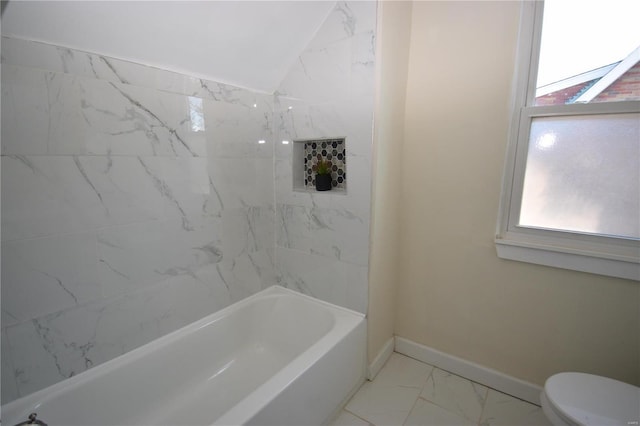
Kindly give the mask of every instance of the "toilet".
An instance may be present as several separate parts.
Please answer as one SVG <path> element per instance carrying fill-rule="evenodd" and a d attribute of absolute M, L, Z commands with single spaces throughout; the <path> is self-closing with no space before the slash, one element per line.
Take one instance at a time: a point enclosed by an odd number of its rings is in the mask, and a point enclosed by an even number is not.
<path fill-rule="evenodd" d="M 544 413 L 554 426 L 579 425 L 607 426 L 611 425 L 630 426 L 638 426 L 640 421 L 640 388 L 632 385 L 608 378 L 589 374 L 572 372 L 555 374 L 548 379 L 541 394 L 541 403 Z"/>

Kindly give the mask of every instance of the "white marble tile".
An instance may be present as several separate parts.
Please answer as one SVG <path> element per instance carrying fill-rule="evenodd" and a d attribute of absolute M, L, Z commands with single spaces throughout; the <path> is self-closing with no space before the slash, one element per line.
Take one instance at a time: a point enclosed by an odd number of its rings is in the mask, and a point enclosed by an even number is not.
<path fill-rule="evenodd" d="M 51 99 L 52 94 L 57 93 L 59 98 L 61 90 L 66 92 L 70 90 L 70 79 L 62 75 L 7 65 L 2 65 L 2 151 L 3 155 L 47 155 L 49 151 L 49 141 L 50 134 L 60 128 L 58 120 L 52 121 L 51 114 L 56 101 Z M 77 151 L 82 148 L 80 142 L 76 150 L 71 149 L 71 153 L 84 153 Z M 56 118 L 61 119 L 60 114 L 56 114 Z"/>
<path fill-rule="evenodd" d="M 487 398 L 482 416 L 480 420 L 480 425 L 484 426 L 495 425 L 500 425 L 509 426 L 513 425 L 528 426 L 550 426 L 550 423 L 540 407 L 499 392 L 494 390 L 490 389 Z"/>
<path fill-rule="evenodd" d="M 2 305 L 0 323 L 3 327 L 7 327 L 18 323 L 19 322 L 18 318 L 13 315 L 8 311 L 5 309 L 9 308 L 3 303 Z"/>
<path fill-rule="evenodd" d="M 346 143 L 347 156 L 357 156 L 370 157 L 372 152 L 372 131 L 373 109 L 374 102 L 371 90 L 368 96 L 361 96 L 351 99 L 342 101 L 332 104 L 313 105 L 308 108 L 315 127 L 317 129 L 329 136 L 342 135 L 346 137 L 345 145 Z"/>
<path fill-rule="evenodd" d="M 376 377 L 375 381 L 378 385 L 385 386 L 398 386 L 422 389 L 434 367 L 403 355 L 395 352 L 394 351 Z"/>
<path fill-rule="evenodd" d="M 173 276 L 158 284 L 131 295 L 117 299 L 105 308 L 97 334 L 98 343 L 107 347 L 118 345 L 123 353 L 155 339 L 231 304 L 230 294 L 215 265 L 207 265 L 194 270 L 192 274 L 182 274 Z"/>
<path fill-rule="evenodd" d="M 375 44 L 372 40 L 375 33 L 376 19 L 376 2 L 338 2 L 304 52 L 302 52 L 279 87 L 278 92 L 293 97 L 314 101 L 323 101 L 345 99 L 354 95 L 371 94 L 373 90 L 374 74 L 373 58 Z"/>
<path fill-rule="evenodd" d="M 351 68 L 351 41 L 347 39 L 315 49 L 308 49 L 301 53 L 296 62 L 291 68 L 279 87 L 278 92 L 287 96 L 304 99 L 310 101 L 331 101 L 348 97 Z"/>
<path fill-rule="evenodd" d="M 334 209 L 314 207 L 311 208 L 281 204 L 277 211 L 277 239 L 279 246 L 303 251 L 358 265 L 366 266 L 368 262 L 368 240 L 369 224 L 368 217 L 362 219 L 346 209 Z"/>
<path fill-rule="evenodd" d="M 456 414 L 430 402 L 420 398 L 416 402 L 404 424 L 407 426 L 419 426 L 428 425 L 451 426 L 476 425 L 476 423 Z"/>
<path fill-rule="evenodd" d="M 254 92 L 250 90 L 214 81 L 194 78 L 190 78 L 185 85 L 183 92 L 207 99 L 246 106 L 252 107 L 256 103 L 260 103 L 264 98 L 264 94 Z M 179 88 L 172 86 L 165 90 L 180 92 Z"/>
<path fill-rule="evenodd" d="M 156 90 L 28 68 L 9 66 L 3 68 L 3 93 L 3 153 L 19 155 L 76 155 L 89 154 L 112 155 L 143 155 L 206 156 L 206 137 L 191 120 L 203 115 L 186 96 L 161 92 Z"/>
<path fill-rule="evenodd" d="M 263 206 L 268 206 L 273 207 L 275 202 L 274 197 L 275 186 L 274 177 L 274 162 L 272 156 L 268 158 L 256 158 L 254 161 L 254 165 L 256 172 L 256 179 L 253 184 L 256 192 L 254 205 Z"/>
<path fill-rule="evenodd" d="M 64 71 L 64 65 L 63 61 L 71 55 L 62 53 L 63 48 L 58 47 L 48 44 L 24 40 L 22 39 L 3 36 L 1 39 L 1 56 L 3 65 L 13 65 L 57 71 Z"/>
<path fill-rule="evenodd" d="M 368 221 L 370 218 L 371 211 L 369 206 L 371 198 L 371 186 L 372 166 L 370 157 L 350 156 L 348 155 L 346 160 L 347 180 L 346 197 L 340 198 L 338 194 L 333 197 L 336 201 L 329 199 L 323 199 L 316 194 L 316 205 L 323 207 L 330 203 L 339 206 L 352 212 L 359 217 Z"/>
<path fill-rule="evenodd" d="M 2 240 L 10 240 L 86 231 L 100 227 L 161 218 L 162 213 L 162 195 L 155 190 L 154 185 L 137 158 L 116 157 L 76 157 L 2 156 L 3 182 Z"/>
<path fill-rule="evenodd" d="M 283 145 L 280 141 L 285 140 L 290 141 L 315 138 L 326 136 L 316 131 L 309 109 L 311 104 L 303 101 L 278 95 L 277 98 L 278 103 L 274 107 L 275 127 L 278 133 L 278 138 L 275 147 L 275 154 L 277 158 L 286 158 L 290 156 L 292 145 Z"/>
<path fill-rule="evenodd" d="M 311 250 L 311 236 L 309 208 L 285 204 L 278 204 L 276 214 L 276 221 L 277 243 L 279 247 L 294 249 L 307 252 Z"/>
<path fill-rule="evenodd" d="M 409 414 L 417 399 L 419 394 L 419 388 L 396 386 L 388 386 L 378 385 L 375 381 L 365 383 L 349 402 L 346 406 L 346 410 L 371 423 L 377 425 L 402 425 Z"/>
<path fill-rule="evenodd" d="M 272 96 L 100 56 L 44 44 L 3 38 L 3 155 L 2 161 L 3 185 L 2 238 L 11 267 L 2 269 L 17 285 L 2 288 L 14 292 L 3 300 L 2 321 L 14 345 L 6 345 L 18 361 L 14 369 L 15 395 L 29 393 L 112 358 L 279 281 L 275 266 L 275 231 Z M 360 285 L 341 289 L 344 300 L 365 297 Z M 340 274 L 362 280 L 363 270 L 343 267 Z M 23 316 L 10 310 L 19 306 Z M 26 303 L 32 295 L 37 303 Z"/>
<path fill-rule="evenodd" d="M 225 259 L 217 265 L 217 269 L 224 281 L 230 293 L 232 302 L 238 301 L 274 284 L 278 284 L 275 269 L 275 264 L 271 249 L 262 249 L 251 253 L 244 253 L 232 259 Z"/>
<path fill-rule="evenodd" d="M 167 197 L 166 190 L 159 191 L 157 177 L 150 175 L 143 158 L 131 157 L 89 156 L 73 157 L 73 163 L 76 170 L 76 179 L 91 189 L 93 198 L 77 208 L 83 209 L 89 201 L 100 206 L 104 212 L 105 219 L 96 226 L 117 225 L 150 220 L 155 220 L 163 217 L 163 203 Z"/>
<path fill-rule="evenodd" d="M 352 44 L 351 48 L 352 54 L 349 92 L 352 99 L 361 96 L 369 96 L 374 92 L 375 82 L 375 46 L 376 42 L 375 33 L 375 29 L 367 32 L 356 35 L 351 39 Z"/>
<path fill-rule="evenodd" d="M 67 306 L 62 292 L 51 298 L 59 311 L 45 316 L 36 303 L 30 316 L 36 320 L 19 323 L 3 302 L 2 319 L 17 359 L 15 380 L 20 393 L 29 393 L 132 349 L 192 320 L 277 282 L 363 313 L 367 308 L 366 232 L 369 220 L 372 93 L 366 93 L 370 84 L 371 32 L 375 26 L 375 4 L 371 2 L 339 2 L 313 44 L 304 52 L 283 85 L 306 99 L 302 101 L 272 96 L 112 58 L 39 43 L 3 38 L 3 154 L 3 190 L 2 237 L 9 245 L 22 239 L 96 232 L 97 276 L 105 299 L 94 300 L 93 287 L 80 287 L 90 256 L 88 251 L 79 253 L 72 268 L 59 270 L 70 262 L 62 255 L 80 250 L 79 243 L 45 261 L 29 258 L 23 269 L 44 265 L 51 277 L 78 284 L 73 305 Z M 349 184 L 347 194 L 317 194 L 291 192 L 291 146 L 279 142 L 305 136 L 324 136 L 347 136 Z M 276 226 L 275 203 L 288 206 L 280 211 L 281 222 Z M 24 280 L 29 275 L 16 272 Z"/>
<path fill-rule="evenodd" d="M 280 99 L 280 110 L 276 112 L 281 139 L 299 140 L 327 137 L 346 137 L 347 155 L 370 156 L 372 151 L 372 132 L 373 104 L 372 89 L 367 96 L 362 96 L 336 101 L 317 103 L 305 103 L 285 98 Z M 276 157 L 285 158 L 291 153 L 288 146 L 276 146 Z"/>
<path fill-rule="evenodd" d="M 6 403 L 19 397 L 18 390 L 16 383 L 15 376 L 9 342 L 7 336 L 6 329 L 3 329 L 1 337 L 0 350 L 0 404 L 4 405 Z"/>
<path fill-rule="evenodd" d="M 139 323 L 144 327 L 149 327 L 150 331 L 149 338 L 142 342 L 136 332 L 128 336 L 124 343 L 129 350 L 177 329 L 217 311 L 232 303 L 231 295 L 217 269 L 215 264 L 209 264 L 200 268 L 194 269 L 193 274 L 182 274 L 170 278 L 153 288 L 146 289 L 141 293 L 134 295 L 133 303 L 124 303 L 120 309 L 135 310 L 144 305 L 144 315 Z"/>
<path fill-rule="evenodd" d="M 273 190 L 274 186 L 273 173 L 273 160 L 264 158 L 209 158 L 209 172 L 212 180 L 215 184 L 224 209 L 240 208 L 250 206 L 264 206 L 273 204 Z"/>
<path fill-rule="evenodd" d="M 60 311 L 82 303 L 100 298 L 102 294 L 100 283 L 97 276 L 96 240 L 94 232 L 7 242 L 2 243 L 2 299 L 3 309 L 13 318 L 23 321 Z"/>
<path fill-rule="evenodd" d="M 360 33 L 374 30 L 376 25 L 376 2 L 372 1 L 338 1 L 334 9 L 329 15 L 316 35 L 309 45 L 310 48 L 320 48 L 332 43 L 355 35 Z"/>
<path fill-rule="evenodd" d="M 339 414 L 329 425 L 332 426 L 372 426 L 370 423 L 360 418 L 345 410 L 342 410 Z"/>
<path fill-rule="evenodd" d="M 124 62 L 77 50 L 45 43 L 7 37 L 2 37 L 2 63 L 41 69 L 45 69 L 57 72 L 85 77 L 90 77 L 115 82 L 127 82 L 126 78 L 119 74 L 112 61 Z M 153 69 L 142 65 L 132 64 L 137 66 L 136 73 L 140 76 L 140 80 L 153 81 Z"/>
<path fill-rule="evenodd" d="M 263 95 L 249 90 L 217 82 L 205 80 L 182 74 L 136 63 L 49 44 L 6 37 L 2 37 L 2 60 L 4 64 L 43 69 L 116 83 L 129 84 L 187 96 L 197 96 L 202 98 L 251 106 Z"/>
<path fill-rule="evenodd" d="M 343 306 L 357 311 L 363 313 L 368 313 L 368 282 L 369 284 L 368 275 L 369 266 L 362 266 L 350 264 L 345 264 L 346 272 L 346 293 Z"/>
<path fill-rule="evenodd" d="M 188 231 L 177 225 L 165 222 L 146 222 L 118 227 L 100 229 L 97 236 L 98 272 L 103 285 L 103 292 L 109 296 L 130 292 L 175 276 L 192 275 L 197 268 L 220 262 L 223 256 L 221 237 L 221 219 L 210 223 L 197 231 Z"/>
<path fill-rule="evenodd" d="M 248 106 L 208 100 L 204 102 L 204 115 L 208 145 L 211 155 L 215 157 L 238 158 L 271 158 L 273 154 L 273 146 L 274 142 L 272 124 L 272 107 L 270 99 L 262 99 L 253 105 Z"/>
<path fill-rule="evenodd" d="M 341 261 L 366 266 L 368 262 L 368 246 L 369 224 L 368 218 L 362 218 L 347 209 L 334 209 L 313 207 L 309 212 L 310 224 L 310 237 L 311 245 L 310 249 L 312 253 L 334 258 Z"/>
<path fill-rule="evenodd" d="M 275 213 L 271 207 L 260 207 L 255 206 L 251 207 L 234 209 L 225 209 L 222 214 L 222 247 L 226 258 L 233 259 L 244 253 L 251 253 L 263 249 L 273 247 L 274 243 L 274 227 Z"/>
<path fill-rule="evenodd" d="M 322 300 L 362 312 L 366 312 L 368 294 L 366 289 L 367 275 L 366 270 L 361 266 L 349 264 L 321 256 L 284 248 L 276 248 L 276 262 L 279 284 L 303 293 L 311 295 Z"/>
<path fill-rule="evenodd" d="M 195 271 L 193 275 L 179 275 L 155 286 L 127 296 L 82 305 L 9 328 L 8 333 L 15 362 L 16 378 L 21 395 L 27 394 L 69 377 L 133 349 L 224 307 L 230 303 L 230 294 L 214 266 Z"/>
<path fill-rule="evenodd" d="M 292 158 L 280 159 L 282 158 L 274 160 L 275 190 L 275 198 L 279 204 L 300 206 L 312 208 L 313 204 L 311 193 L 307 191 L 303 191 L 293 190 L 292 163 Z"/>
<path fill-rule="evenodd" d="M 199 130 L 202 113 L 199 107 L 189 102 L 189 97 L 161 92 L 151 89 L 117 83 L 110 83 L 94 80 L 81 80 L 81 85 L 83 97 L 80 101 L 82 114 L 90 131 L 89 135 L 86 139 L 87 151 L 94 154 L 145 155 L 206 157 L 206 138 L 203 132 Z"/>
<path fill-rule="evenodd" d="M 38 325 L 33 321 L 28 321 L 8 328 L 6 332 L 11 344 L 11 354 L 15 359 L 14 365 L 15 379 L 20 395 L 26 395 L 69 377 L 62 375 L 57 365 L 57 358 L 48 354 L 47 350 L 52 345 L 51 341 L 42 340 L 38 333 Z M 87 318 L 83 318 L 80 323 L 84 322 Z"/>
<path fill-rule="evenodd" d="M 208 170 L 209 166 L 207 158 L 184 157 L 180 158 L 160 157 L 147 157 L 138 159 L 148 177 L 153 183 L 156 192 L 162 196 L 164 204 L 163 217 L 180 225 L 184 230 L 193 231 L 201 228 L 211 222 L 219 220 L 223 206 L 218 187 L 210 176 Z"/>
<path fill-rule="evenodd" d="M 314 208 L 341 211 L 348 215 L 352 215 L 365 223 L 370 220 L 371 174 L 371 162 L 369 158 L 348 156 L 346 161 L 347 185 L 346 192 L 330 191 L 321 192 L 311 191 L 297 191 L 292 189 L 291 159 L 276 159 L 274 164 L 275 170 L 275 191 L 277 202 L 284 205 L 292 205 L 304 207 L 310 210 Z"/>
<path fill-rule="evenodd" d="M 465 419 L 474 424 L 478 422 L 486 399 L 488 388 L 461 377 L 436 368 L 431 373 L 421 393 L 421 397 Z"/>

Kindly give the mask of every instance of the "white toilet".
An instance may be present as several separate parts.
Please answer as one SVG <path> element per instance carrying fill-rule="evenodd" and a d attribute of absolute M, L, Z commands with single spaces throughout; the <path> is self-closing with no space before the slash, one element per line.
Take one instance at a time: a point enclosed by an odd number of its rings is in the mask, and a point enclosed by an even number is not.
<path fill-rule="evenodd" d="M 640 421 L 640 388 L 635 386 L 605 377 L 582 373 L 567 372 L 557 374 L 547 379 L 541 397 L 541 402 L 544 413 L 553 425 L 559 426 L 574 425 L 583 425 L 606 426 L 610 425 L 631 426 L 638 426 Z"/>

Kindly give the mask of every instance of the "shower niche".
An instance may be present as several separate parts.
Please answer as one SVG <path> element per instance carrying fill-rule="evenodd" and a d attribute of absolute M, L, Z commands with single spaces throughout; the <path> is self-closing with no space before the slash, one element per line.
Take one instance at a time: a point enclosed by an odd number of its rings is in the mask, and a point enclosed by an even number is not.
<path fill-rule="evenodd" d="M 345 193 L 347 186 L 346 153 L 346 140 L 343 136 L 334 138 L 323 138 L 299 140 L 295 140 L 293 146 L 293 170 L 294 190 L 305 192 L 316 192 L 316 170 L 319 163 L 324 161 L 330 163 L 331 187 L 331 192 Z"/>

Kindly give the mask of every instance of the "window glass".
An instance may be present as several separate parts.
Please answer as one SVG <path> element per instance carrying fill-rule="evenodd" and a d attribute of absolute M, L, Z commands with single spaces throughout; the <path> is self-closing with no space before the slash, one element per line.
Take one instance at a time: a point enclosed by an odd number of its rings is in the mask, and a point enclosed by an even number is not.
<path fill-rule="evenodd" d="M 534 118 L 532 120 L 519 223 L 520 226 L 619 236 L 629 238 L 640 238 L 640 113 L 628 114 L 608 114 Z"/>
<path fill-rule="evenodd" d="M 509 150 L 506 163 L 496 245 L 498 257 L 640 281 L 640 26 L 637 22 L 640 15 L 640 1 L 614 0 L 546 0 L 522 3 L 521 28 Z"/>
<path fill-rule="evenodd" d="M 534 105 L 556 105 L 576 103 L 608 102 L 640 99 L 640 26 L 637 21 L 640 14 L 640 1 L 620 0 L 585 0 L 581 1 L 563 0 L 545 0 L 541 43 Z"/>

